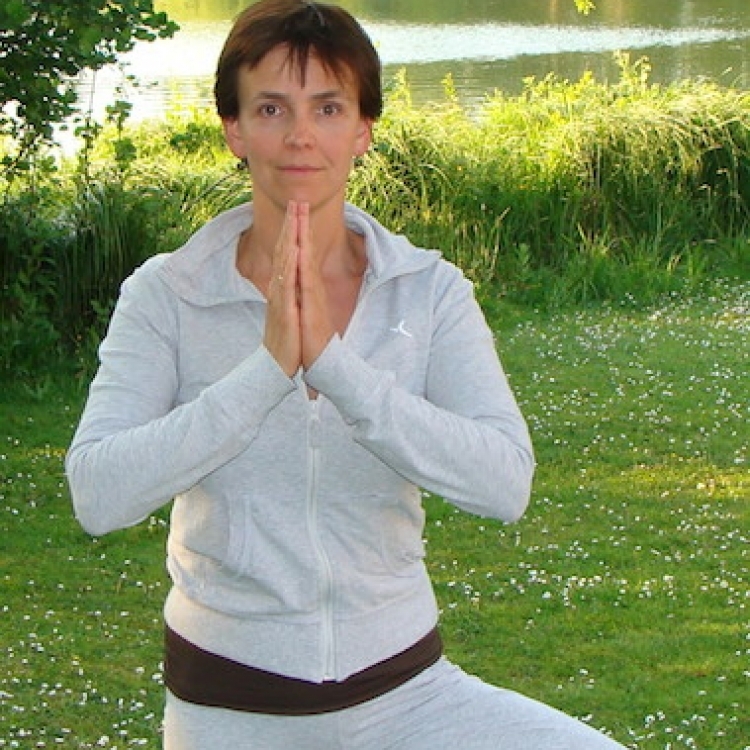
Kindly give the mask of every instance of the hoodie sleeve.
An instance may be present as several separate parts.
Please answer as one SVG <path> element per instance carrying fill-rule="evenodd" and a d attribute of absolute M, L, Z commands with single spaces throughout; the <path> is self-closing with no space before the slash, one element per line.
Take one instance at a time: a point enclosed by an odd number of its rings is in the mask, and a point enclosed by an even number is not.
<path fill-rule="evenodd" d="M 100 366 L 93 381 L 84 411 L 66 458 L 66 471 L 77 519 L 88 533 L 98 535 L 136 524 L 243 450 L 254 438 L 269 412 L 296 387 L 262 345 L 225 377 L 203 390 L 195 400 L 176 406 L 178 384 L 177 325 L 174 298 L 157 274 L 158 259 L 152 259 L 124 284 L 106 336 L 100 348 Z"/>
<path fill-rule="evenodd" d="M 396 471 L 420 487 L 440 495 L 466 511 L 511 522 L 520 519 L 528 504 L 534 467 L 533 451 L 527 427 L 513 396 L 499 360 L 492 334 L 473 295 L 472 285 L 455 269 L 435 299 L 434 322 L 425 397 L 415 395 L 400 387 L 392 373 L 374 368 L 336 336 L 306 375 L 306 381 L 332 401 L 352 430 L 353 438 Z M 444 263 L 443 268 L 454 268 Z"/>

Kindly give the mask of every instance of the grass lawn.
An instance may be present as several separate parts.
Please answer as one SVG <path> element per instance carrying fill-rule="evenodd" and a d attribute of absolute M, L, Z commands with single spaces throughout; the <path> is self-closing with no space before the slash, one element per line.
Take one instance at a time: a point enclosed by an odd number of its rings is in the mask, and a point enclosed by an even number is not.
<path fill-rule="evenodd" d="M 750 285 L 734 284 L 694 300 L 672 299 L 644 312 L 626 304 L 549 316 L 499 307 L 491 313 L 503 359 L 533 434 L 539 465 L 532 506 L 523 521 L 511 527 L 461 514 L 437 498 L 427 498 L 429 563 L 443 612 L 443 630 L 447 653 L 471 672 L 547 701 L 607 731 L 628 746 L 650 749 L 747 750 L 750 746 L 750 551 L 749 413 L 750 393 Z M 0 395 L 0 748 L 158 748 L 161 713 L 161 607 L 168 585 L 164 570 L 165 513 L 131 530 L 96 539 L 87 538 L 73 520 L 61 463 L 84 397 L 73 386 L 8 384 Z"/>

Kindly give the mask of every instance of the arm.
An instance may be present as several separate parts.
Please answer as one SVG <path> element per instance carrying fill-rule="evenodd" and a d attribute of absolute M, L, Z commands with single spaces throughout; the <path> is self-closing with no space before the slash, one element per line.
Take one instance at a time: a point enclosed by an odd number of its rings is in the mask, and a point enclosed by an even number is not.
<path fill-rule="evenodd" d="M 83 527 L 92 534 L 101 534 L 137 523 L 243 450 L 252 440 L 269 412 L 295 387 L 264 348 L 260 347 L 225 377 L 203 390 L 194 401 L 175 407 L 178 388 L 176 321 L 175 307 L 150 263 L 125 283 L 100 352 L 100 365 L 79 425 L 66 458 L 66 469 L 76 515 Z"/>
<path fill-rule="evenodd" d="M 533 453 L 527 428 L 503 373 L 491 335 L 468 282 L 454 278 L 436 304 L 434 329 L 425 399 L 401 389 L 392 374 L 374 369 L 335 336 L 306 375 L 306 381 L 334 403 L 350 427 L 354 439 L 412 482 L 447 499 L 466 511 L 512 521 L 519 519 L 527 507 L 534 465 Z"/>

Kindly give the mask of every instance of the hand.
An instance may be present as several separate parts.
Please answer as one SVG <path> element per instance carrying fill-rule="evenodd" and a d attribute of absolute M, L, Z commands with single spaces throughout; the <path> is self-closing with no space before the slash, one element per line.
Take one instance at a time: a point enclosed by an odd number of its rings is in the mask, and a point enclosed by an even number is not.
<path fill-rule="evenodd" d="M 287 375 L 292 378 L 302 364 L 298 279 L 299 233 L 296 203 L 289 202 L 282 229 L 273 254 L 272 273 L 267 292 L 267 312 L 264 339 L 264 343 L 267 349 Z"/>
<path fill-rule="evenodd" d="M 311 367 L 335 333 L 330 319 L 327 294 L 321 270 L 321 260 L 316 254 L 311 233 L 309 204 L 289 201 L 281 233 L 274 251 L 271 279 L 268 288 L 268 307 L 264 340 L 266 347 L 288 376 L 292 377 L 301 366 L 305 369 Z"/>
<path fill-rule="evenodd" d="M 328 344 L 335 332 L 329 313 L 329 300 L 321 269 L 321 258 L 316 255 L 310 227 L 309 203 L 300 203 L 298 209 L 299 244 L 298 261 L 298 277 L 300 309 L 301 350 L 302 366 L 306 370 L 311 367 Z"/>

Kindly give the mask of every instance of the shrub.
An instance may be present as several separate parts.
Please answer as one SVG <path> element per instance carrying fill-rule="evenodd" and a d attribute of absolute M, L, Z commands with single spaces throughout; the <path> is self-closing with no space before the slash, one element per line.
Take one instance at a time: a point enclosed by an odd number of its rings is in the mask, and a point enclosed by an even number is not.
<path fill-rule="evenodd" d="M 374 148 L 356 165 L 348 197 L 420 245 L 439 248 L 477 283 L 483 304 L 494 305 L 500 300 L 547 308 L 609 300 L 646 304 L 666 293 L 693 290 L 710 277 L 748 273 L 747 232 L 750 204 L 750 94 L 688 81 L 663 88 L 649 84 L 647 62 L 621 58 L 621 81 L 604 86 L 587 75 L 574 84 L 550 76 L 540 81 L 528 80 L 521 96 L 493 95 L 473 110 L 460 105 L 448 78 L 443 103 L 414 107 L 404 75 L 391 87 L 383 119 L 376 126 Z M 126 124 L 126 110 L 118 109 L 103 128 L 93 130 L 83 157 L 56 168 L 41 159 L 24 186 L 7 192 L 0 212 L 3 348 L 7 368 L 29 371 L 62 343 L 91 349 L 123 278 L 151 254 L 175 250 L 200 225 L 219 212 L 249 198 L 253 189 L 225 146 L 217 119 L 206 111 L 177 111 L 161 123 Z"/>
<path fill-rule="evenodd" d="M 55 324 L 56 293 L 49 251 L 60 243 L 61 237 L 53 220 L 40 212 L 36 196 L 22 195 L 7 199 L 0 207 L 0 333 L 0 358 L 3 374 L 26 379 L 57 361 L 61 336 Z"/>

